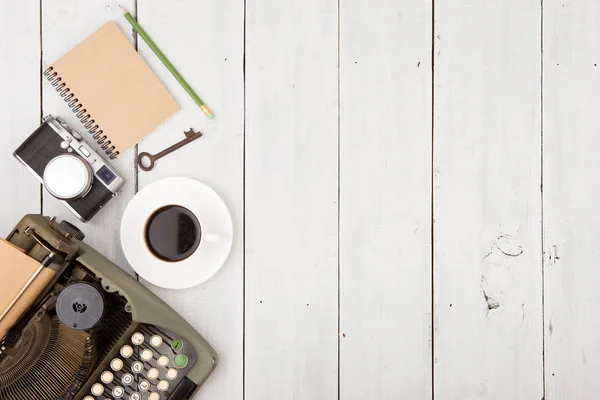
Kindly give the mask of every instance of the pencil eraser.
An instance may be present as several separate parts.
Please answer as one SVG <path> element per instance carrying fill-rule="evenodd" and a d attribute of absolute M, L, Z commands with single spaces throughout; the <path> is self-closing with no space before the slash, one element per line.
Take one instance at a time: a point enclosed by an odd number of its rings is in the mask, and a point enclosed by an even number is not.
<path fill-rule="evenodd" d="M 214 115 L 212 112 L 207 115 L 209 119 L 211 119 L 215 116 Z"/>

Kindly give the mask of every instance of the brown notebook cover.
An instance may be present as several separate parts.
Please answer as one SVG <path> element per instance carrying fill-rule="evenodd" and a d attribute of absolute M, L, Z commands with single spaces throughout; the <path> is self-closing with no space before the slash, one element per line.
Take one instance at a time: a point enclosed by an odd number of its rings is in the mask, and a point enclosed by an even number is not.
<path fill-rule="evenodd" d="M 107 152 L 107 154 L 117 156 L 131 147 L 177 111 L 179 107 L 173 98 L 131 45 L 113 21 L 105 24 L 98 30 L 51 65 L 48 71 L 48 78 L 81 120 Z"/>

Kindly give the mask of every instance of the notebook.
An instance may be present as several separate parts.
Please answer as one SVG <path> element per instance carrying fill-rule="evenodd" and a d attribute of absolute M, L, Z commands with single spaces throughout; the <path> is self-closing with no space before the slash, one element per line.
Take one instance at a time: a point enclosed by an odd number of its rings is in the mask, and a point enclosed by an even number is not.
<path fill-rule="evenodd" d="M 179 107 L 173 98 L 135 50 L 113 21 L 105 24 L 94 33 L 46 69 L 44 74 L 64 99 L 89 132 L 107 154 L 113 159 L 131 147 L 177 111 Z"/>

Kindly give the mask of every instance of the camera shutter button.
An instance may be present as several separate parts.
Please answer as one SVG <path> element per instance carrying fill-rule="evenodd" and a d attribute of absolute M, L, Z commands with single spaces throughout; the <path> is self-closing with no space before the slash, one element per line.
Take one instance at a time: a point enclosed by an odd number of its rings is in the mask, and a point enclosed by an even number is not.
<path fill-rule="evenodd" d="M 91 188 L 93 181 L 93 171 L 87 162 L 77 155 L 71 154 L 63 154 L 51 160 L 46 166 L 43 177 L 45 189 L 55 197 L 62 200 L 68 200 L 80 198 L 86 195 Z"/>

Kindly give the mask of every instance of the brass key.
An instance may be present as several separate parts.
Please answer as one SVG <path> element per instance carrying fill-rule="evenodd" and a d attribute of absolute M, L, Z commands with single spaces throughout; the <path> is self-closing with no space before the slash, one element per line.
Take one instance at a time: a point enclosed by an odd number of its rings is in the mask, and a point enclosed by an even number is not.
<path fill-rule="evenodd" d="M 184 132 L 186 138 L 179 142 L 158 153 L 154 155 L 150 155 L 148 152 L 143 152 L 138 155 L 138 164 L 140 168 L 144 171 L 148 171 L 152 170 L 156 161 L 161 158 L 197 139 L 202 136 L 202 132 L 194 132 L 193 128 L 188 129 L 190 130 Z M 144 157 L 145 158 L 149 159 L 149 163 L 146 167 L 143 162 Z"/>

